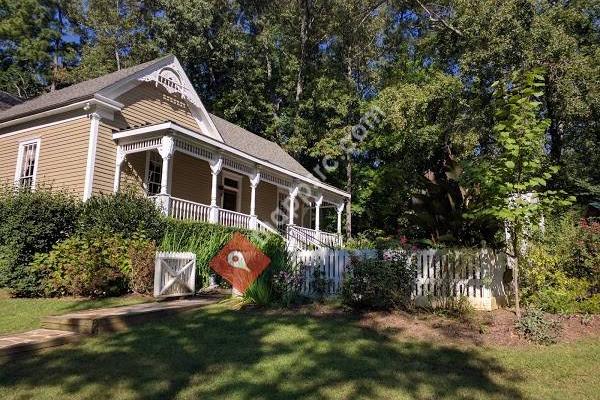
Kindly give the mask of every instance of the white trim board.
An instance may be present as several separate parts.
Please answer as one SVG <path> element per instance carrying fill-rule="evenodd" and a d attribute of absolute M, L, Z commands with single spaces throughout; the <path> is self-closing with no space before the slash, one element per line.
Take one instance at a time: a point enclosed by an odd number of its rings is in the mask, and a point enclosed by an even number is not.
<path fill-rule="evenodd" d="M 101 118 L 99 114 L 93 112 L 90 116 L 90 128 L 88 142 L 88 148 L 86 164 L 86 169 L 83 193 L 83 200 L 85 201 L 91 197 L 93 192 L 93 182 L 96 158 L 96 152 L 98 140 L 100 122 Z"/>
<path fill-rule="evenodd" d="M 120 108 L 114 105 L 115 104 L 123 105 L 110 99 L 110 103 L 105 101 L 101 100 L 102 96 L 98 98 L 92 98 L 80 101 L 67 105 L 29 115 L 6 121 L 0 123 L 0 129 L 48 116 L 63 113 L 81 108 L 85 110 L 93 105 L 102 106 L 115 111 L 120 111 Z"/>
<path fill-rule="evenodd" d="M 3 134 L 0 134 L 0 139 L 4 138 L 9 137 L 34 130 L 47 128 L 52 126 L 73 121 L 78 119 L 87 118 L 87 115 L 83 115 L 77 116 L 65 119 L 60 120 L 45 124 L 33 126 L 31 127 Z"/>
<path fill-rule="evenodd" d="M 264 160 L 260 159 L 212 138 L 198 133 L 171 122 L 167 122 L 158 124 L 114 133 L 112 138 L 116 140 L 129 138 L 143 134 L 156 132 L 165 130 L 169 130 L 180 133 L 206 143 L 220 149 L 225 150 L 244 159 L 264 166 L 288 176 L 292 177 L 318 187 L 346 198 L 350 198 L 350 194 L 332 186 L 326 184 L 322 182 L 293 172 Z"/>

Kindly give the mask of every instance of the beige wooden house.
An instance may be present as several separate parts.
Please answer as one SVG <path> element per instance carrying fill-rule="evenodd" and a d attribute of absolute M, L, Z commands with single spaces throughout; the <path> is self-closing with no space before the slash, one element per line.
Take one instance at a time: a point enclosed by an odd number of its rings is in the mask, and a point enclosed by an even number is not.
<path fill-rule="evenodd" d="M 171 217 L 281 233 L 298 248 L 331 247 L 341 245 L 341 219 L 348 193 L 322 182 L 276 144 L 207 112 L 176 57 L 167 56 L 156 60 L 74 85 L 13 106 L 0 112 L 0 180 L 23 187 L 34 188 L 42 183 L 57 188 L 66 188 L 81 196 L 84 201 L 94 194 L 107 193 L 131 187 L 154 199 L 163 212 Z M 337 232 L 324 232 L 319 227 L 325 206 L 337 214 Z"/>

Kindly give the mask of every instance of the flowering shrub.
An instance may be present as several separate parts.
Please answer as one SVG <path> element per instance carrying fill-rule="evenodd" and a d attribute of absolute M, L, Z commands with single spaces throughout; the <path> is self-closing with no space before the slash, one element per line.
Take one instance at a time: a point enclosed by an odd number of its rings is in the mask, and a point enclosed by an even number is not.
<path fill-rule="evenodd" d="M 278 295 L 283 305 L 288 306 L 292 304 L 299 296 L 304 283 L 304 275 L 302 270 L 298 268 L 297 269 L 283 270 L 280 271 L 275 274 L 272 281 L 274 290 Z"/>

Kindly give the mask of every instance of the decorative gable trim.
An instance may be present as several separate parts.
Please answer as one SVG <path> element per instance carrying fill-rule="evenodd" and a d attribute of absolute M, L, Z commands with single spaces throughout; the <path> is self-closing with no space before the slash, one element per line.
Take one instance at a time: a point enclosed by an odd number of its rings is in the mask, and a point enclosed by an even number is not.
<path fill-rule="evenodd" d="M 154 82 L 156 87 L 160 87 L 171 94 L 178 94 L 185 101 L 198 125 L 200 132 L 207 136 L 217 140 L 223 142 L 222 138 L 190 81 L 179 61 L 174 55 L 157 62 L 119 82 L 104 89 L 98 93 L 105 97 L 112 99 L 116 99 L 121 95 L 133 89 L 142 82 Z"/>
<path fill-rule="evenodd" d="M 143 82 L 153 82 L 157 88 L 160 84 L 169 94 L 177 94 L 181 96 L 181 98 L 198 107 L 201 107 L 201 101 L 195 93 L 194 89 L 184 84 L 176 63 L 172 63 L 159 69 L 156 69 L 150 73 L 137 79 Z"/>

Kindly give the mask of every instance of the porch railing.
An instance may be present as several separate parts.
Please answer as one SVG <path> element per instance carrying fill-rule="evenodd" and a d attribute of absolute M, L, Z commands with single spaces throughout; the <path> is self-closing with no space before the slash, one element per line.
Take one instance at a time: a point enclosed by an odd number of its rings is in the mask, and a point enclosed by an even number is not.
<path fill-rule="evenodd" d="M 218 223 L 225 226 L 232 227 L 236 227 L 244 229 L 252 229 L 251 223 L 252 217 L 249 215 L 237 212 L 224 209 L 218 209 Z"/>
<path fill-rule="evenodd" d="M 318 248 L 322 248 L 326 247 L 331 248 L 337 248 L 342 246 L 342 243 L 340 235 L 333 233 L 321 231 L 317 231 L 312 229 L 298 226 L 293 226 L 293 231 L 288 230 L 288 235 L 292 234 L 296 236 L 306 238 L 306 242 L 314 244 Z"/>
<path fill-rule="evenodd" d="M 245 214 L 229 210 L 218 208 L 215 209 L 215 214 L 212 214 L 213 209 L 208 205 L 174 197 L 157 195 L 148 197 L 155 202 L 157 206 L 164 210 L 168 210 L 168 215 L 176 219 L 197 221 L 202 222 L 215 222 L 224 226 L 251 230 L 255 230 L 268 233 L 279 234 L 279 232 L 255 217 Z M 334 233 L 319 231 L 294 225 L 287 227 L 286 238 L 290 247 L 302 250 L 307 250 L 323 248 L 338 248 L 342 246 L 341 237 Z"/>
<path fill-rule="evenodd" d="M 170 200 L 169 215 L 174 218 L 179 219 L 207 222 L 210 220 L 210 215 L 211 207 L 200 203 L 197 203 L 182 199 L 171 197 Z"/>

